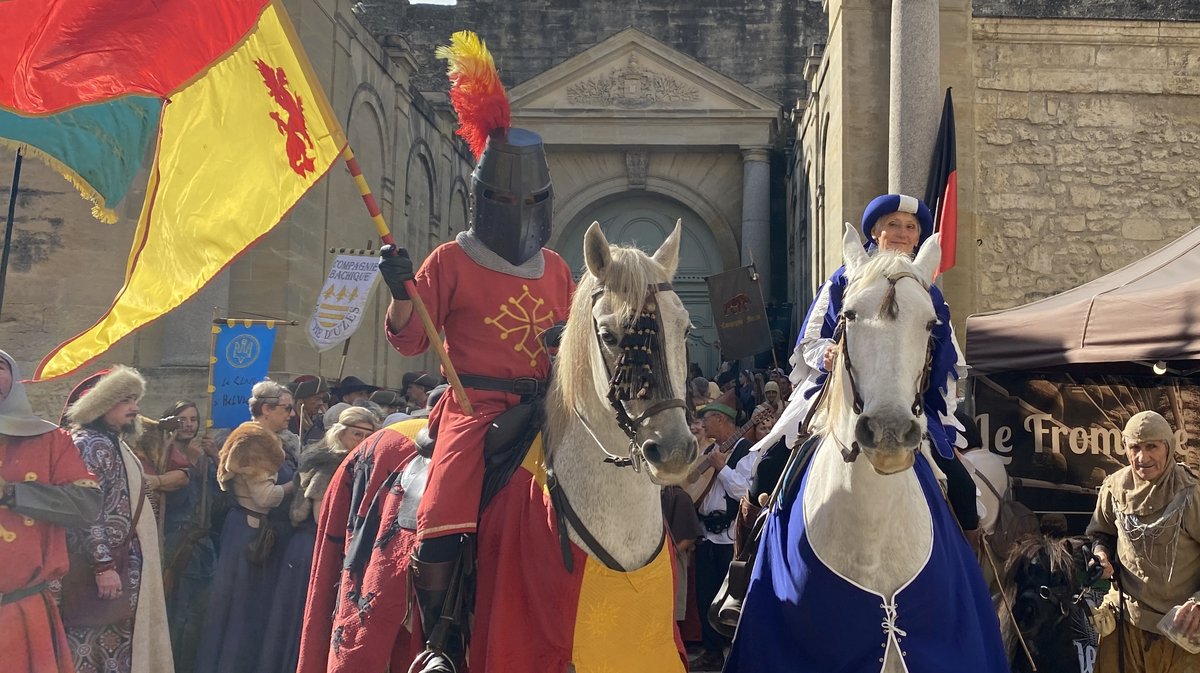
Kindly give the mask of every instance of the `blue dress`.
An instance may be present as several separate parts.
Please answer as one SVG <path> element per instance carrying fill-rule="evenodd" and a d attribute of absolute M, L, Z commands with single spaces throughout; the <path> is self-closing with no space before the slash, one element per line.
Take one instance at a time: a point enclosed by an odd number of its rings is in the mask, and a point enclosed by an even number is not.
<path fill-rule="evenodd" d="M 867 673 L 880 671 L 890 631 L 897 638 L 907 669 L 915 673 L 1006 673 L 1009 669 L 993 605 L 976 562 L 941 495 L 940 488 L 924 456 L 918 455 L 914 469 L 932 516 L 933 544 L 929 560 L 911 583 L 897 593 L 893 604 L 887 607 L 882 596 L 862 589 L 833 572 L 818 559 L 807 538 L 802 504 L 808 476 L 801 481 L 800 493 L 769 513 L 736 634 L 724 673 Z"/>
<path fill-rule="evenodd" d="M 291 538 L 291 528 L 286 503 L 276 507 L 259 525 L 273 525 L 278 535 L 270 557 L 261 565 L 250 563 L 245 550 L 258 534 L 258 529 L 250 525 L 246 511 L 238 507 L 232 508 L 226 517 L 220 539 L 220 548 L 206 617 L 197 652 L 195 673 L 254 673 L 263 648 L 274 595 L 280 573 L 283 554 Z M 288 455 L 276 478 L 277 485 L 292 481 L 296 468 L 294 456 Z M 277 523 L 282 518 L 286 525 Z"/>

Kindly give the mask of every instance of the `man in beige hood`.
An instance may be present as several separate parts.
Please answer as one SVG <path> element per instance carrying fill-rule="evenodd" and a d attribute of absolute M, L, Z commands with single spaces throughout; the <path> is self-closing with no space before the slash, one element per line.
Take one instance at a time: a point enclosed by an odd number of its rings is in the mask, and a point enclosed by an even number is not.
<path fill-rule="evenodd" d="M 1115 587 L 1097 613 L 1103 635 L 1105 619 L 1117 612 L 1117 630 L 1102 637 L 1095 669 L 1097 673 L 1200 673 L 1200 654 L 1192 654 L 1165 636 L 1160 621 L 1174 608 L 1175 616 L 1164 628 L 1200 645 L 1200 531 L 1200 500 L 1196 496 L 1196 480 L 1176 461 L 1177 439 L 1165 417 L 1150 410 L 1133 415 L 1122 433 L 1130 465 L 1109 476 L 1101 486 L 1095 512 L 1087 529 L 1107 579 L 1115 576 Z"/>

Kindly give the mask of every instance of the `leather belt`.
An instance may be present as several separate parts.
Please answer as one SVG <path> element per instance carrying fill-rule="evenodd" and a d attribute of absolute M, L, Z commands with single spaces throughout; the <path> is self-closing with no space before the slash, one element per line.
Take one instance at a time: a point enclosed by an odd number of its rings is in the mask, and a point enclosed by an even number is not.
<path fill-rule="evenodd" d="M 41 593 L 49 588 L 49 582 L 43 582 L 38 584 L 27 587 L 8 593 L 0 593 L 0 605 L 7 605 Z"/>
<path fill-rule="evenodd" d="M 534 397 L 545 393 L 547 386 L 546 382 L 532 377 L 523 377 L 512 379 L 507 379 L 465 374 L 460 374 L 459 378 L 464 387 L 490 391 L 503 392 L 526 397 Z"/>

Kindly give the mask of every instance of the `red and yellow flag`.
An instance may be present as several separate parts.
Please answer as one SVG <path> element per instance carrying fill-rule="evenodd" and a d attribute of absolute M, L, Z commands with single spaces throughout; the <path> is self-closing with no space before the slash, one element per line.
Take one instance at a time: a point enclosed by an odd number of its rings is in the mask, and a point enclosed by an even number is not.
<path fill-rule="evenodd" d="M 34 376 L 37 381 L 67 375 L 96 358 L 122 338 L 180 305 L 271 229 L 332 166 L 346 142 L 282 9 L 274 2 L 262 12 L 257 25 L 237 49 L 210 67 L 199 79 L 172 94 L 162 116 L 159 144 L 127 267 L 125 283 L 110 309 L 91 328 L 57 348 L 42 361 Z"/>

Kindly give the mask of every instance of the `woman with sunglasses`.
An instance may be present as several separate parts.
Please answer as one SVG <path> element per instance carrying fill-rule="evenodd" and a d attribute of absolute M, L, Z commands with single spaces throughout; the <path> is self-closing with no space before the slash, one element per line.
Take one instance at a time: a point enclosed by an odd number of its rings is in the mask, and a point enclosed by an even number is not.
<path fill-rule="evenodd" d="M 225 518 L 209 608 L 199 645 L 195 671 L 199 673 L 251 673 L 255 669 L 261 649 L 280 567 L 279 561 L 288 531 L 281 530 L 272 511 L 279 511 L 286 522 L 288 505 L 285 499 L 294 492 L 294 459 L 284 445 L 284 434 L 296 410 L 292 394 L 285 386 L 267 379 L 254 385 L 248 402 L 253 420 L 242 424 L 230 434 L 219 453 L 217 478 L 220 489 L 233 493 L 236 504 Z"/>
<path fill-rule="evenodd" d="M 294 531 L 281 557 L 277 585 L 258 663 L 257 673 L 294 673 L 297 667 L 304 613 L 316 540 L 317 521 L 325 494 L 335 472 L 350 451 L 379 428 L 379 419 L 369 408 L 351 406 L 342 409 L 321 440 L 305 449 L 301 456 L 297 489 L 292 498 L 290 513 Z"/>

